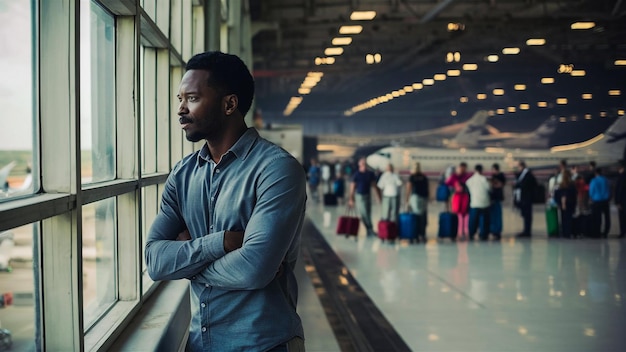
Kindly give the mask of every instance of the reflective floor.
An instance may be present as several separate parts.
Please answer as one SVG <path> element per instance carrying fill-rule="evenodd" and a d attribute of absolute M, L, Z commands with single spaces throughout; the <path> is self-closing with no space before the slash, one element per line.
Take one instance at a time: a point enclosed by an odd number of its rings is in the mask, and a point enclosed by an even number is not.
<path fill-rule="evenodd" d="M 580 239 L 574 240 L 547 239 L 545 233 L 544 206 L 535 207 L 534 239 L 517 240 L 511 236 L 521 230 L 521 218 L 509 207 L 505 207 L 505 229 L 503 242 L 438 242 L 435 238 L 438 205 L 433 203 L 430 207 L 427 244 L 383 243 L 377 238 L 365 238 L 363 227 L 357 241 L 335 235 L 336 218 L 343 213 L 344 207 L 326 207 L 311 201 L 307 211 L 309 217 L 363 289 L 412 350 L 421 351 L 626 351 L 626 310 L 623 300 L 626 296 L 626 240 L 616 239 L 616 217 L 609 240 Z M 319 332 L 331 330 L 317 328 L 315 321 L 321 326 L 326 326 L 317 313 L 311 315 L 314 299 L 301 300 L 300 307 L 307 335 L 307 350 L 314 351 L 338 350 L 330 345 L 317 345 L 321 341 L 327 342 L 334 337 Z M 313 290 L 301 281 L 301 293 Z M 379 214 L 379 207 L 375 204 L 373 214 Z"/>

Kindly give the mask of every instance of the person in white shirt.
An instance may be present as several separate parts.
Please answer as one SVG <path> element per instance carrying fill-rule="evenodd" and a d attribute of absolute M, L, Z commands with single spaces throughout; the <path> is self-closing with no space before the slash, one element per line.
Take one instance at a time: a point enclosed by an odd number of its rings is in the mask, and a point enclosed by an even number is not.
<path fill-rule="evenodd" d="M 403 184 L 398 174 L 394 173 L 393 164 L 388 164 L 384 173 L 380 177 L 377 184 L 382 193 L 382 214 L 381 219 L 384 219 L 396 222 L 398 215 L 398 205 L 399 187 Z"/>
<path fill-rule="evenodd" d="M 479 234 L 480 240 L 487 240 L 489 232 L 489 208 L 491 203 L 490 194 L 491 186 L 489 180 L 482 174 L 483 168 L 481 164 L 477 164 L 475 167 L 475 173 L 466 181 L 466 185 L 470 194 L 470 207 L 469 230 L 469 234 L 470 240 L 473 240 L 476 232 L 480 224 L 480 232 Z"/>

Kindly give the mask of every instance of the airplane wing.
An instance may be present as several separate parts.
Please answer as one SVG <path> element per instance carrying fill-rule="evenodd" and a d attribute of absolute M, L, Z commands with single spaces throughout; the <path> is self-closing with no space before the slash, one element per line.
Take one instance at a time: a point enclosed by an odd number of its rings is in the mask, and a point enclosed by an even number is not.
<path fill-rule="evenodd" d="M 2 189 L 6 191 L 5 187 L 9 173 L 13 169 L 17 162 L 13 161 L 12 162 L 6 165 L 0 169 L 0 189 Z"/>

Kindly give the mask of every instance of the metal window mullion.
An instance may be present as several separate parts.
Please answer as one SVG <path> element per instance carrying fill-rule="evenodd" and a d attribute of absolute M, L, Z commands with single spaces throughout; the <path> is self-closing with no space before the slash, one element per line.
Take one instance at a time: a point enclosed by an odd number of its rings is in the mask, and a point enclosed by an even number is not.
<path fill-rule="evenodd" d="M 205 51 L 205 38 L 206 34 L 205 27 L 205 23 L 204 8 L 200 6 L 193 6 L 192 11 L 193 36 L 192 49 L 192 53 L 195 54 L 200 53 Z"/>
<path fill-rule="evenodd" d="M 52 193 L 63 193 L 77 195 L 72 210 L 42 221 L 40 236 L 41 253 L 43 344 L 45 350 L 65 350 L 84 351 L 82 279 L 82 226 L 80 158 L 80 118 L 79 114 L 80 98 L 80 42 L 79 38 L 80 18 L 80 0 L 41 1 L 38 65 L 39 69 L 41 148 L 41 175 L 43 192 Z"/>
<path fill-rule="evenodd" d="M 177 52 L 182 54 L 182 4 L 182 0 L 171 0 L 170 11 L 170 32 L 169 30 L 171 44 Z"/>
<path fill-rule="evenodd" d="M 171 115 L 170 102 L 171 96 L 176 95 L 171 93 L 170 76 L 170 58 L 168 49 L 156 49 L 156 95 L 155 99 L 156 111 L 156 152 L 157 160 L 156 171 L 168 173 L 170 169 L 170 119 L 177 120 L 176 115 Z"/>
<path fill-rule="evenodd" d="M 182 17 L 181 21 L 182 33 L 182 48 L 179 50 L 184 60 L 187 61 L 194 55 L 192 43 L 193 41 L 193 31 L 192 0 L 182 0 Z"/>
<path fill-rule="evenodd" d="M 184 152 L 183 147 L 183 134 L 178 121 L 176 118 L 172 118 L 169 125 L 171 130 L 170 139 L 170 162 L 172 168 L 182 157 Z M 172 93 L 169 98 L 171 99 L 171 112 L 173 116 L 177 116 L 179 104 L 176 94 L 178 93 L 178 85 L 183 73 L 183 68 L 179 66 L 175 66 L 170 68 L 170 85 Z"/>
<path fill-rule="evenodd" d="M 143 110 L 142 114 L 143 132 L 143 151 L 142 155 L 143 161 L 142 173 L 155 173 L 157 170 L 157 157 L 156 153 L 157 145 L 157 135 L 156 83 L 156 49 L 150 48 L 143 48 L 144 54 L 142 71 L 144 72 L 143 79 Z"/>
<path fill-rule="evenodd" d="M 154 18 L 154 21 L 160 30 L 164 33 L 169 33 L 170 27 L 170 1 L 158 1 L 156 4 L 156 18 Z"/>

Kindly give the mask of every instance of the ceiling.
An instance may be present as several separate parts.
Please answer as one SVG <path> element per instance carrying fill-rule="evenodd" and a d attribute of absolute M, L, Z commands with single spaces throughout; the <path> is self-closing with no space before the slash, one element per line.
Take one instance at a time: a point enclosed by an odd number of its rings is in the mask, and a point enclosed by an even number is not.
<path fill-rule="evenodd" d="M 440 0 L 265 0 L 250 2 L 253 36 L 254 75 L 257 85 L 257 106 L 261 109 L 264 120 L 303 124 L 307 134 L 394 132 L 427 128 L 468 118 L 479 109 L 492 110 L 496 119 L 531 129 L 552 115 L 564 122 L 616 117 L 626 106 L 626 66 L 615 66 L 615 59 L 626 59 L 626 4 L 621 0 L 500 0 L 480 1 Z M 362 33 L 348 36 L 353 39 L 331 65 L 315 65 L 315 57 L 322 57 L 334 37 L 346 37 L 338 32 L 341 25 L 362 25 Z M 444 80 L 362 110 L 353 108 L 434 76 L 457 68 L 462 74 Z M 298 89 L 310 71 L 323 72 L 322 80 L 307 94 L 299 94 Z M 355 11 L 376 11 L 375 19 L 368 21 L 350 21 L 350 14 Z M 585 77 L 572 77 L 569 73 L 557 73 L 561 64 L 571 64 L 575 70 L 585 70 Z M 594 21 L 596 26 L 587 30 L 571 30 L 570 25 L 578 21 Z M 302 97 L 302 101 L 289 116 L 284 116 L 285 108 L 292 97 Z M 366 64 L 366 54 L 380 53 L 383 59 L 377 64 Z M 540 46 L 526 46 L 528 38 L 544 38 L 546 43 Z M 502 48 L 517 47 L 521 49 L 518 55 L 502 55 Z M 460 61 L 446 61 L 449 52 L 460 52 Z M 477 71 L 462 70 L 465 63 L 476 63 Z M 449 23 L 458 23 L 464 30 L 448 31 Z M 554 84 L 541 84 L 541 77 L 555 78 Z M 525 84 L 525 91 L 515 91 L 514 84 Z M 487 56 L 498 55 L 498 62 L 487 62 Z M 493 95 L 495 88 L 504 89 L 504 96 Z M 557 98 L 568 98 L 567 104 L 557 104 Z M 581 99 L 584 93 L 592 93 L 592 99 Z M 620 95 L 609 95 L 609 90 L 620 90 Z M 536 105 L 542 101 L 548 103 L 545 109 Z M 529 104 L 529 110 L 520 110 L 521 104 Z M 478 93 L 486 93 L 486 99 L 478 99 Z M 497 114 L 498 109 L 504 109 L 504 114 Z"/>

